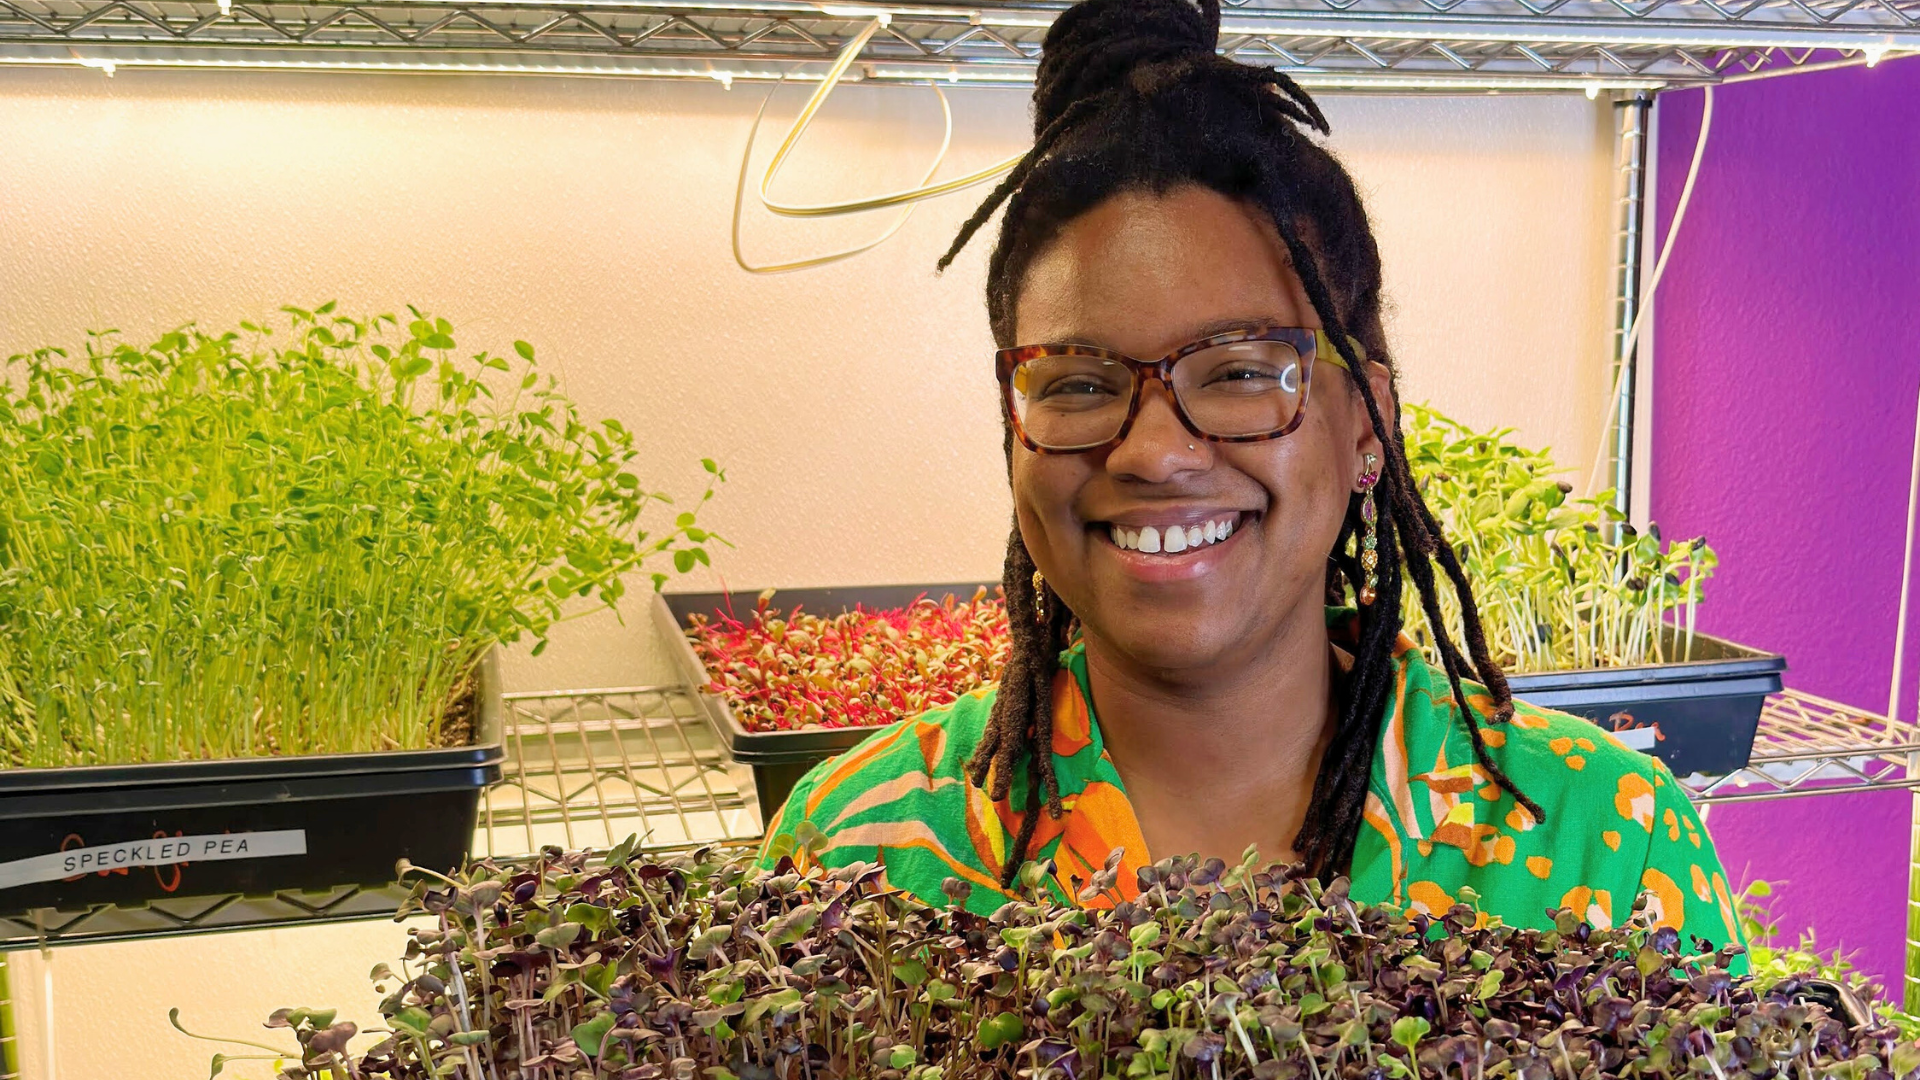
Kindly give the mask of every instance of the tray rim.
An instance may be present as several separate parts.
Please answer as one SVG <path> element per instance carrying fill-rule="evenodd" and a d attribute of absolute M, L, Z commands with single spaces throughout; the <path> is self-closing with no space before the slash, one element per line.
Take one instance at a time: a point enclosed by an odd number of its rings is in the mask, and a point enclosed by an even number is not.
<path fill-rule="evenodd" d="M 759 733 L 746 731 L 723 697 L 706 690 L 713 680 L 684 634 L 686 614 L 715 609 L 729 597 L 756 596 L 763 590 L 734 590 L 655 594 L 653 614 L 658 631 L 669 641 L 669 656 L 715 730 L 736 760 L 751 764 L 776 764 L 848 750 L 885 726 L 810 729 Z M 1506 675 L 1514 696 L 1600 692 L 1683 683 L 1736 682 L 1763 678 L 1772 692 L 1779 692 L 1787 665 L 1784 656 L 1696 630 L 1692 637 L 1732 655 L 1707 659 L 1613 667 L 1571 669 Z M 971 595 L 977 587 L 996 588 L 999 582 L 950 582 L 944 583 L 775 589 L 777 594 L 847 593 L 850 599 L 864 593 L 882 593 L 893 596 L 923 592 L 932 597 Z M 1669 625 L 1669 634 L 1676 637 L 1684 631 Z M 1742 689 L 1731 696 L 1749 695 L 1752 690 Z"/>
<path fill-rule="evenodd" d="M 464 746 L 414 750 L 396 750 L 335 754 L 314 754 L 41 768 L 0 768 L 0 799 L 78 788 L 161 788 L 473 768 L 497 770 L 505 758 L 503 739 L 504 710 L 498 645 L 483 655 L 479 665 L 480 718 L 475 741 Z"/>

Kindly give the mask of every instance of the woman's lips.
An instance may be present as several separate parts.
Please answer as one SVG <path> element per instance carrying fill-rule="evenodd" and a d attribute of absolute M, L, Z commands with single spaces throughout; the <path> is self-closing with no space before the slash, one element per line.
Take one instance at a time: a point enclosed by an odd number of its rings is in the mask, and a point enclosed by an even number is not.
<path fill-rule="evenodd" d="M 1098 525 L 1093 528 L 1099 546 L 1128 576 L 1143 582 L 1159 583 L 1194 580 L 1212 572 L 1242 543 L 1244 534 L 1259 525 L 1258 515 L 1242 514 L 1225 539 L 1206 542 L 1203 530 L 1201 545 L 1173 553 L 1166 552 L 1163 538 L 1160 554 L 1127 549 L 1115 543 L 1110 525 Z"/>

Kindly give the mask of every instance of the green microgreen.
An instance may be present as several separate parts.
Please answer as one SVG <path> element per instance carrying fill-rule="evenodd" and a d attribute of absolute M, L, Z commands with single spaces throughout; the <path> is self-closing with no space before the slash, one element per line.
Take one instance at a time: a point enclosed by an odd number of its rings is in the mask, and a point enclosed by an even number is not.
<path fill-rule="evenodd" d="M 216 335 L 189 325 L 139 347 L 110 332 L 91 335 L 81 356 L 52 347 L 9 357 L 0 380 L 0 766 L 49 766 L 426 747 L 463 741 L 471 734 L 475 663 L 495 645 L 531 636 L 539 649 L 554 621 L 621 598 L 627 576 L 669 558 L 679 570 L 709 558 L 692 509 L 656 533 L 639 527 L 649 504 L 672 501 L 640 484 L 633 434 L 615 420 L 588 421 L 536 365 L 532 345 L 515 341 L 513 355 L 458 354 L 450 323 L 410 309 L 410 319 L 342 317 L 331 303 L 310 311 L 289 307 L 283 331 L 249 323 Z M 710 461 L 706 502 L 724 473 Z"/>
<path fill-rule="evenodd" d="M 1670 662 L 1692 658 L 1697 606 L 1718 560 L 1703 538 L 1667 543 L 1655 524 L 1639 531 L 1623 520 L 1610 490 L 1588 499 L 1569 500 L 1571 485 L 1554 478 L 1559 471 L 1548 453 L 1517 446 L 1509 428 L 1479 433 L 1426 407 L 1407 404 L 1404 438 L 1409 466 L 1470 579 L 1493 660 L 1510 674 Z M 1410 581 L 1405 610 L 1409 632 L 1424 645 L 1432 639 Z M 1443 590 L 1441 607 L 1455 641 L 1464 640 L 1457 599 Z"/>
<path fill-rule="evenodd" d="M 411 933 L 403 962 L 377 968 L 384 1039 L 344 1059 L 320 1033 L 345 1029 L 330 1013 L 284 1009 L 273 1022 L 296 1029 L 294 1077 L 485 1080 L 1099 1080 L 1598 1080 L 1616 1077 L 1655 1080 L 1900 1080 L 1920 1074 L 1920 1046 L 1882 1023 L 1853 1028 L 1795 995 L 1791 977 L 1766 988 L 1726 973 L 1737 948 L 1716 948 L 1656 924 L 1643 901 L 1620 928 L 1595 929 L 1564 909 L 1543 929 L 1507 927 L 1464 902 L 1437 913 L 1355 903 L 1344 878 L 1325 884 L 1300 869 L 1172 858 L 1138 872 L 1138 895 L 1096 910 L 1061 905 L 1041 867 L 1013 895 L 950 880 L 938 907 L 885 886 L 880 865 L 817 868 L 818 843 L 767 872 L 707 850 L 655 860 L 636 855 L 631 840 L 600 860 L 551 848 L 529 863 L 478 863 L 454 880 L 421 882 L 402 911 L 433 920 Z"/>

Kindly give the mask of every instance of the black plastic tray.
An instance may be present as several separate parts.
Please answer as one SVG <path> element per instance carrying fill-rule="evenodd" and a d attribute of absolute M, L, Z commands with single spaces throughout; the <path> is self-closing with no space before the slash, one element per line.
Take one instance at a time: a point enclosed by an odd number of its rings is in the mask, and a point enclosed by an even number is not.
<path fill-rule="evenodd" d="M 0 770 L 0 915 L 21 915 L 36 909 L 79 911 L 103 904 L 129 907 L 172 897 L 250 896 L 391 883 L 399 858 L 446 873 L 459 867 L 469 852 L 482 791 L 502 776 L 501 711 L 497 662 L 491 654 L 481 664 L 476 742 L 445 749 L 68 768 Z M 49 880 L 27 880 L 69 868 L 80 872 Z M 58 857 L 48 871 L 45 857 Z"/>
<path fill-rule="evenodd" d="M 1730 774 L 1748 763 L 1765 699 L 1781 690 L 1785 658 L 1696 632 L 1687 660 L 1663 664 L 1512 675 L 1508 681 L 1515 696 L 1536 705 L 1581 716 L 1616 734 L 1631 747 L 1660 757 L 1677 776 Z M 1673 656 L 1686 648 L 1685 632 L 1667 628 L 1666 653 Z"/>
<path fill-rule="evenodd" d="M 751 766 L 763 822 L 770 824 L 795 784 L 815 764 L 853 748 L 876 730 L 872 727 L 807 729 L 764 733 L 747 732 L 723 698 L 703 690 L 712 680 L 685 635 L 689 614 L 716 616 L 731 612 L 743 621 L 754 611 L 759 592 L 656 594 L 654 613 L 656 625 L 685 681 L 699 690 L 698 696 L 717 734 L 736 761 Z M 852 610 L 857 605 L 873 608 L 901 608 L 923 594 L 937 603 L 950 595 L 961 601 L 970 600 L 982 586 L 992 595 L 999 583 L 966 583 L 778 590 L 771 607 L 782 612 L 797 606 L 817 615 L 831 616 Z"/>
<path fill-rule="evenodd" d="M 1630 746 L 1661 758 L 1677 775 L 1729 773 L 1747 765 L 1765 698 L 1781 689 L 1784 658 L 1696 632 L 1687 661 L 1653 665 L 1513 675 L 1508 679 L 1515 696 L 1534 704 L 1580 716 L 1617 735 Z M 713 726 L 735 760 L 751 766 L 764 821 L 770 822 L 795 783 L 816 763 L 857 746 L 874 728 L 820 728 L 768 733 L 747 732 L 722 698 L 703 691 L 698 695 Z M 685 680 L 702 689 L 712 681 L 685 636 L 688 615 L 727 613 L 730 600 L 735 617 L 745 618 L 756 606 L 758 592 L 656 594 L 655 619 Z M 948 595 L 967 600 L 983 585 L 991 592 L 999 583 L 942 584 L 778 590 L 772 607 L 783 612 L 796 605 L 828 617 L 860 606 L 901 607 L 923 594 L 937 601 Z M 1685 645 L 1684 632 L 1667 629 L 1666 653 L 1677 654 Z"/>

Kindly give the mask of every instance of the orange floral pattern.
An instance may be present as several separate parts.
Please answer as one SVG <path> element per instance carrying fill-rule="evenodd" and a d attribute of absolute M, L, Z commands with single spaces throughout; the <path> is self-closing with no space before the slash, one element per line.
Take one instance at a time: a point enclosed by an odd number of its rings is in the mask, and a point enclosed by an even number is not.
<path fill-rule="evenodd" d="M 1511 723 L 1482 729 L 1490 758 L 1546 811 L 1539 821 L 1476 762 L 1470 738 L 1445 680 L 1404 637 L 1396 645 L 1394 685 L 1372 764 L 1370 788 L 1349 874 L 1355 899 L 1431 912 L 1444 911 L 1470 886 L 1481 912 L 1515 925 L 1541 926 L 1564 907 L 1597 926 L 1611 926 L 1644 892 L 1651 917 L 1714 946 L 1743 940 L 1723 870 L 1703 826 L 1665 766 L 1580 719 L 1518 703 Z M 864 861 L 882 864 L 890 885 L 943 904 L 942 881 L 956 876 L 974 885 L 966 905 L 987 915 L 1008 898 L 998 885 L 1027 807 L 1027 770 L 1014 777 L 1008 798 L 994 801 L 967 781 L 965 769 L 992 709 L 992 688 L 876 732 L 854 750 L 818 766 L 802 779 L 768 832 L 769 840 L 810 821 L 826 839 L 808 855 L 829 866 Z M 1062 796 L 1062 817 L 1041 812 L 1032 846 L 1034 859 L 1051 862 L 1059 898 L 1098 906 L 1137 896 L 1137 870 L 1152 860 L 1122 780 L 1104 748 L 1087 681 L 1084 651 L 1078 645 L 1062 653 L 1052 692 L 1054 765 Z M 1110 893 L 1080 895 L 1114 851 L 1120 852 L 1117 881 Z M 1337 643 L 1352 640 L 1353 613 L 1329 610 L 1329 627 Z M 1467 683 L 1466 700 L 1483 715 L 1492 705 L 1483 687 Z"/>

